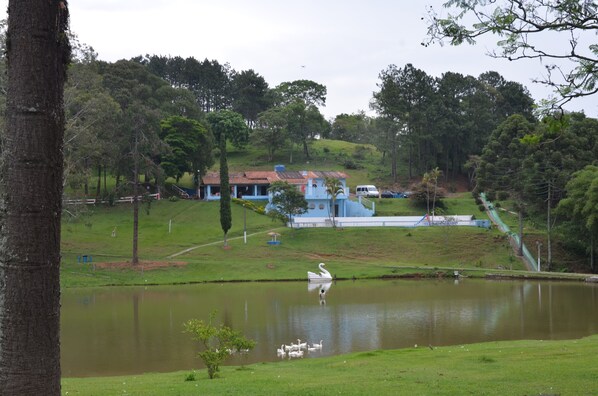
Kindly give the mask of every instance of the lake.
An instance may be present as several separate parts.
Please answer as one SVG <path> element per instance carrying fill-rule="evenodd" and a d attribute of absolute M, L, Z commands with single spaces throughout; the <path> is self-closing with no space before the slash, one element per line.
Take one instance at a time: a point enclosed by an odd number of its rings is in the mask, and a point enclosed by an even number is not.
<path fill-rule="evenodd" d="M 500 340 L 535 339 L 573 339 L 598 333 L 598 285 L 580 282 L 492 280 L 464 279 L 458 280 L 376 280 L 340 281 L 330 285 L 322 302 L 320 298 L 320 287 L 302 282 L 235 283 L 86 289 L 67 289 L 62 291 L 61 336 L 63 377 L 118 375 L 198 369 L 204 366 L 197 356 L 197 346 L 183 330 L 183 323 L 192 318 L 208 320 L 211 310 L 217 310 L 216 319 L 257 342 L 256 348 L 246 355 L 234 355 L 225 364 L 239 364 L 278 360 L 276 348 L 300 340 L 310 343 L 324 341 L 322 350 L 306 354 L 305 359 L 366 350 L 453 345 Z"/>

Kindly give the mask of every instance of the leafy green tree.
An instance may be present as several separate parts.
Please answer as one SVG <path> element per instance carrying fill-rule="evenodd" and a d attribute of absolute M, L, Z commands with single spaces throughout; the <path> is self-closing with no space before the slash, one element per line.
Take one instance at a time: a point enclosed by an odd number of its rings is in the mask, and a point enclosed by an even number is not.
<path fill-rule="evenodd" d="M 590 269 L 594 272 L 596 271 L 595 258 L 596 242 L 598 238 L 598 167 L 594 165 L 588 165 L 583 169 L 573 174 L 566 186 L 567 193 L 567 197 L 560 201 L 558 208 L 559 213 L 569 219 L 573 226 L 569 228 L 576 233 L 576 237 L 584 242 L 586 250 L 590 258 Z"/>
<path fill-rule="evenodd" d="M 552 240 L 553 228 L 556 220 L 552 214 L 553 210 L 564 196 L 566 184 L 574 172 L 593 162 L 596 157 L 596 140 L 598 136 L 598 121 L 588 119 L 582 114 L 573 114 L 555 117 L 549 116 L 543 119 L 536 129 L 535 133 L 525 140 L 530 147 L 529 153 L 523 162 L 527 180 L 526 187 L 526 196 L 530 203 L 530 208 L 535 209 L 539 212 L 538 216 L 545 218 L 547 242 L 547 267 L 549 271 L 552 266 Z M 585 124 L 585 128 L 580 126 Z"/>
<path fill-rule="evenodd" d="M 226 139 L 224 134 L 221 134 L 219 139 L 220 159 L 220 221 L 224 236 L 224 246 L 228 247 L 227 234 L 232 225 L 231 198 L 231 192 L 229 180 L 229 175 L 226 148 Z"/>
<path fill-rule="evenodd" d="M 210 380 L 217 377 L 220 365 L 233 353 L 240 351 L 247 352 L 255 347 L 256 342 L 243 336 L 240 332 L 234 330 L 227 326 L 222 324 L 218 326 L 214 324 L 215 312 L 212 312 L 207 322 L 197 319 L 191 319 L 184 324 L 184 329 L 186 333 L 190 333 L 193 339 L 200 343 L 201 350 L 198 354 L 206 366 Z"/>
<path fill-rule="evenodd" d="M 195 93 L 196 97 L 204 112 L 218 111 L 230 108 L 232 100 L 232 89 L 231 76 L 235 73 L 228 63 L 221 64 L 216 60 L 212 60 L 204 59 L 200 66 L 198 75 L 189 73 L 194 79 L 190 85 L 191 91 Z"/>
<path fill-rule="evenodd" d="M 160 156 L 166 152 L 166 147 L 159 138 L 160 126 L 160 120 L 168 116 L 166 108 L 170 110 L 174 96 L 165 95 L 165 91 L 175 94 L 164 80 L 152 74 L 143 66 L 136 62 L 123 60 L 113 63 L 98 62 L 98 69 L 103 78 L 103 84 L 110 94 L 119 104 L 123 113 L 123 118 L 116 133 L 115 143 L 117 147 L 116 161 L 113 165 L 112 172 L 117 181 L 117 189 L 123 189 L 120 178 L 124 176 L 130 185 L 134 185 L 132 178 L 134 164 L 133 149 L 137 143 L 137 153 L 143 160 L 138 162 L 139 168 L 139 173 L 145 175 L 146 179 L 155 178 L 157 185 L 161 182 L 163 175 L 162 169 L 158 163 Z"/>
<path fill-rule="evenodd" d="M 429 172 L 424 173 L 422 180 L 422 184 L 425 188 L 426 193 L 427 213 L 429 215 L 435 213 L 436 201 L 438 194 L 438 180 L 442 173 L 437 167 Z M 430 212 L 430 199 L 432 199 L 432 209 Z"/>
<path fill-rule="evenodd" d="M 404 124 L 403 124 L 388 117 L 383 116 L 374 118 L 371 123 L 369 128 L 374 144 L 378 150 L 382 153 L 383 163 L 389 155 L 391 159 L 391 176 L 395 184 L 398 180 L 399 149 L 406 138 Z"/>
<path fill-rule="evenodd" d="M 185 172 L 189 172 L 197 176 L 198 183 L 197 187 L 199 188 L 199 182 L 207 170 L 213 165 L 214 161 L 212 153 L 213 147 L 213 136 L 204 125 L 197 121 L 179 116 L 170 116 L 160 122 L 161 130 L 160 137 L 168 146 L 170 151 L 162 157 L 160 164 L 165 171 L 167 176 L 175 177 L 177 181 Z"/>
<path fill-rule="evenodd" d="M 274 208 L 270 211 L 276 214 L 278 214 L 284 223 L 289 223 L 292 229 L 293 221 L 293 216 L 306 213 L 308 209 L 308 205 L 304 195 L 298 190 L 297 186 L 292 185 L 285 181 L 275 181 L 270 186 L 268 190 L 272 195 L 272 199 L 271 202 Z"/>
<path fill-rule="evenodd" d="M 489 94 L 492 101 L 492 113 L 491 120 L 494 120 L 495 126 L 510 116 L 516 114 L 522 114 L 529 122 L 535 122 L 537 118 L 533 115 L 535 103 L 526 87 L 517 82 L 507 80 L 497 72 L 493 71 L 481 73 L 477 80 L 482 83 Z"/>
<path fill-rule="evenodd" d="M 325 106 L 327 92 L 327 88 L 323 85 L 310 80 L 298 80 L 290 82 L 283 82 L 274 88 L 276 98 L 279 105 L 289 105 L 299 100 L 304 102 L 308 106 L 312 105 L 317 106 Z"/>
<path fill-rule="evenodd" d="M 64 183 L 75 189 L 83 185 L 85 195 L 89 193 L 88 184 L 93 168 L 97 169 L 97 182 L 96 195 L 99 196 L 101 191 L 102 172 L 106 173 L 107 168 L 117 161 L 116 155 L 118 148 L 115 144 L 118 140 L 116 134 L 122 121 L 123 114 L 120 107 L 103 86 L 94 61 L 88 63 L 78 62 L 71 65 L 68 72 L 68 79 L 65 86 L 64 101 L 66 123 L 64 148 Z M 104 176 L 104 193 L 107 194 L 106 180 Z"/>
<path fill-rule="evenodd" d="M 531 59 L 540 59 L 545 66 L 546 75 L 538 78 L 536 82 L 553 87 L 558 97 L 553 100 L 552 105 L 562 105 L 577 97 L 593 95 L 598 92 L 598 49 L 595 44 L 595 35 L 598 30 L 596 19 L 598 12 L 598 2 L 582 0 L 543 1 L 531 0 L 508 0 L 492 1 L 470 0 L 450 0 L 443 4 L 444 8 L 457 11 L 442 17 L 433 8 L 429 8 L 428 43 L 448 41 L 451 45 L 459 45 L 463 43 L 474 44 L 479 37 L 487 35 L 496 35 L 500 38 L 497 42 L 498 49 L 492 52 L 490 56 L 505 58 L 510 60 Z M 563 45 L 554 45 L 555 40 Z M 546 64 L 547 60 L 555 63 Z"/>
<path fill-rule="evenodd" d="M 523 140 L 534 132 L 534 126 L 521 115 L 515 115 L 510 117 L 498 126 L 491 136 L 482 154 L 480 166 L 478 173 L 478 181 L 480 190 L 490 193 L 495 192 L 505 192 L 514 200 L 516 208 L 519 214 L 519 236 L 520 242 L 518 255 L 523 256 L 523 219 L 526 204 L 525 189 L 527 180 L 524 165 L 524 161 L 528 153 L 529 145 Z"/>
<path fill-rule="evenodd" d="M 426 113 L 433 96 L 433 79 L 421 70 L 417 69 L 412 64 L 407 64 L 404 68 L 398 69 L 395 65 L 391 65 L 378 76 L 381 81 L 378 85 L 380 90 L 374 93 L 372 107 L 381 115 L 393 121 L 395 127 L 394 142 L 400 135 L 404 135 L 403 144 L 408 148 L 409 178 L 413 177 L 413 164 L 420 171 L 425 164 L 423 148 L 431 141 L 426 134 Z M 396 164 L 393 159 L 392 167 L 396 170 Z M 398 175 L 394 174 L 394 181 Z"/>
<path fill-rule="evenodd" d="M 369 129 L 369 121 L 364 112 L 361 112 L 356 114 L 340 114 L 335 117 L 331 127 L 331 138 L 334 139 L 357 143 L 370 143 L 371 138 L 368 133 Z"/>
<path fill-rule="evenodd" d="M 69 9 L 67 0 L 57 2 L 8 0 L 8 40 L 6 44 L 7 69 L 6 126 L 0 135 L 0 226 L 2 233 L 0 249 L 0 392 L 4 395 L 61 395 L 60 339 L 60 256 L 63 162 L 62 148 L 64 128 L 63 89 L 70 57 L 70 47 L 68 36 Z"/>
<path fill-rule="evenodd" d="M 326 192 L 330 197 L 331 203 L 330 201 L 329 215 L 331 216 L 333 228 L 336 228 L 336 224 L 335 220 L 336 214 L 336 201 L 338 196 L 344 194 L 344 187 L 341 181 L 337 178 L 330 177 L 326 177 L 324 183 L 325 188 Z"/>
<path fill-rule="evenodd" d="M 242 115 L 245 119 L 252 129 L 257 120 L 259 114 L 268 109 L 271 103 L 268 84 L 262 76 L 250 69 L 239 73 L 232 76 L 232 88 L 233 94 L 232 109 Z"/>
<path fill-rule="evenodd" d="M 329 127 L 328 123 L 315 105 L 309 104 L 301 100 L 296 100 L 285 107 L 287 122 L 287 131 L 292 144 L 298 144 L 302 146 L 304 155 L 306 159 L 310 159 L 309 148 L 309 144 L 315 137 L 327 131 Z M 291 154 L 290 162 L 292 162 L 292 149 Z"/>
<path fill-rule="evenodd" d="M 227 234 L 232 225 L 231 201 L 228 169 L 226 144 L 227 140 L 231 140 L 233 144 L 238 147 L 246 142 L 248 133 L 246 124 L 245 124 L 241 115 L 229 110 L 223 110 L 207 114 L 207 121 L 213 133 L 219 144 L 220 154 L 220 220 L 222 229 L 224 233 L 224 246 L 228 246 L 227 241 Z"/>
<path fill-rule="evenodd" d="M 272 161 L 277 150 L 283 148 L 288 139 L 287 126 L 287 117 L 285 108 L 279 107 L 273 107 L 259 114 L 257 122 L 256 128 L 251 135 L 251 140 L 256 147 L 264 147 L 267 151 L 267 155 L 268 161 Z"/>
<path fill-rule="evenodd" d="M 234 147 L 241 149 L 248 143 L 249 137 L 249 130 L 243 118 L 240 114 L 230 110 L 222 110 L 207 114 L 206 119 L 216 140 L 220 141 L 221 135 L 224 135 L 225 139 L 231 142 Z"/>

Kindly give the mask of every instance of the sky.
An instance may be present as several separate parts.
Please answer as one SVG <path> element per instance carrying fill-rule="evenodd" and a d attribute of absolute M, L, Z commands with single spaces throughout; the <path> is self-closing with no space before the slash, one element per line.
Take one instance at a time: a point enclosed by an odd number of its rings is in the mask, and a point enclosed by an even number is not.
<path fill-rule="evenodd" d="M 100 59 L 111 62 L 147 54 L 215 59 L 221 63 L 228 63 L 237 71 L 252 69 L 265 78 L 271 88 L 282 82 L 306 79 L 325 85 L 328 93 L 325 107 L 320 109 L 328 120 L 341 113 L 372 112 L 369 105 L 374 91 L 378 91 L 379 73 L 393 63 L 400 68 L 409 63 L 436 78 L 449 71 L 476 77 L 487 71 L 497 71 L 507 80 L 519 82 L 527 87 L 535 100 L 546 98 L 552 93 L 549 88 L 531 82 L 533 78 L 541 77 L 544 67 L 538 60 L 513 62 L 490 57 L 486 54 L 495 48 L 496 38 L 484 38 L 475 45 L 449 46 L 432 45 L 427 47 L 420 45 L 426 38 L 426 8 L 431 6 L 441 14 L 443 0 L 420 1 L 408 0 L 313 0 L 291 1 L 269 0 L 70 0 L 71 29 L 82 42 L 93 47 Z M 568 110 L 582 110 L 590 117 L 598 117 L 598 94 L 566 105 Z M 0 8 L 4 13 L 9 0 L 0 0 Z"/>

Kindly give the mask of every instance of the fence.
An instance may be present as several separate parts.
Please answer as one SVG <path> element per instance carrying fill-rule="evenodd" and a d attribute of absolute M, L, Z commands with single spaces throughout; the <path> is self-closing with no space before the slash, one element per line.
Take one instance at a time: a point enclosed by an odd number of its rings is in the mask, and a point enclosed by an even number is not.
<path fill-rule="evenodd" d="M 112 202 L 117 203 L 133 203 L 134 199 L 134 196 L 128 196 L 126 197 L 121 197 L 112 201 L 104 199 L 67 199 L 63 201 L 66 204 L 76 205 L 79 204 L 91 205 L 100 204 L 107 204 Z M 156 200 L 160 200 L 160 193 L 150 194 L 148 196 Z M 143 196 L 138 196 L 137 198 L 140 202 L 143 198 Z"/>
<path fill-rule="evenodd" d="M 387 216 L 385 217 L 336 217 L 334 221 L 337 227 L 406 227 L 451 226 L 471 226 L 489 228 L 489 221 L 481 220 L 474 220 L 472 216 L 436 216 L 427 220 L 427 216 Z M 332 227 L 332 223 L 331 219 L 326 217 L 297 217 L 293 219 L 293 228 L 300 228 Z"/>

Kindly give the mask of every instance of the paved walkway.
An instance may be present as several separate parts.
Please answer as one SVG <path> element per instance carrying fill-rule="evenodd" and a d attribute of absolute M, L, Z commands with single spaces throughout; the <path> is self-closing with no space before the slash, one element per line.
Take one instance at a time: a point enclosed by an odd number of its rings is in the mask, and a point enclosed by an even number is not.
<path fill-rule="evenodd" d="M 174 258 L 192 251 L 196 249 L 208 246 L 223 244 L 223 240 L 213 242 L 204 244 L 191 247 L 178 252 L 171 255 L 167 256 L 168 259 Z M 247 234 L 247 238 L 258 235 L 266 234 L 286 227 L 279 227 L 279 228 L 267 230 L 266 231 L 258 232 L 250 234 Z M 245 237 L 243 235 L 236 237 L 228 238 L 228 241 L 242 239 Z"/>

